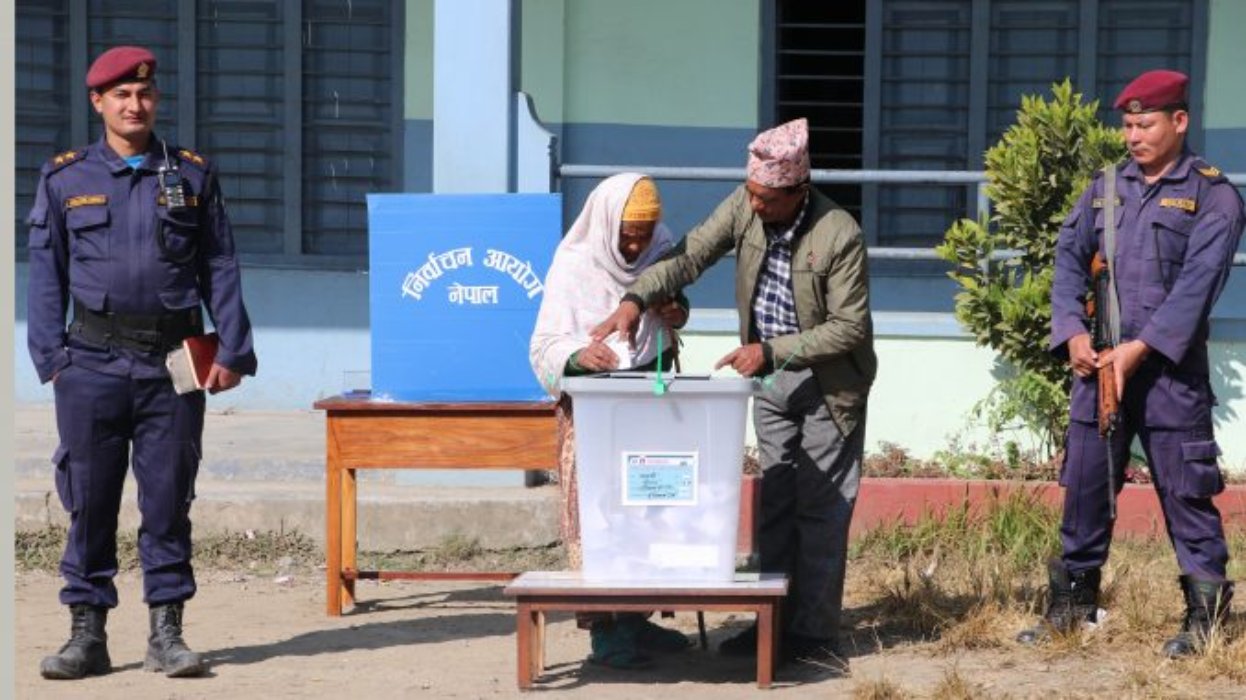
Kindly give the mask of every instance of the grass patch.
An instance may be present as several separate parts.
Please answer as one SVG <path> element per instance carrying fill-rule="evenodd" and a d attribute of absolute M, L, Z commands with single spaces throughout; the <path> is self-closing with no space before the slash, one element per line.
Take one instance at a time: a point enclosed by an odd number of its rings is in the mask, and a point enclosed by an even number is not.
<path fill-rule="evenodd" d="M 1041 503 L 1032 491 L 1017 490 L 1002 499 L 993 499 L 980 510 L 971 509 L 968 504 L 950 509 L 942 515 L 927 513 L 914 525 L 896 524 L 877 528 L 860 538 L 855 545 L 856 555 L 906 559 L 922 556 L 933 557 L 954 557 L 970 561 L 992 561 L 1005 560 L 1013 564 L 1027 563 L 1037 559 L 1045 560 L 1059 551 L 1059 513 Z"/>
<path fill-rule="evenodd" d="M 445 539 L 436 549 L 380 552 L 362 552 L 359 556 L 359 567 L 364 570 L 455 571 L 519 571 L 560 570 L 568 568 L 563 546 L 557 544 L 544 547 L 497 549 L 484 549 L 474 540 L 462 541 L 455 537 Z"/>
<path fill-rule="evenodd" d="M 986 700 L 993 697 L 983 686 L 970 681 L 960 674 L 959 669 L 955 665 L 945 670 L 944 676 L 932 690 L 930 696 L 932 700 Z"/>
<path fill-rule="evenodd" d="M 911 645 L 937 656 L 951 656 L 979 650 L 1023 654 L 1054 663 L 1066 658 L 1114 660 L 1123 697 L 1199 696 L 1202 683 L 1218 689 L 1226 684 L 1246 684 L 1246 614 L 1235 613 L 1201 656 L 1168 662 L 1159 655 L 1160 646 L 1179 629 L 1184 609 L 1175 557 L 1167 540 L 1120 539 L 1115 542 L 1103 575 L 1100 603 L 1108 617 L 1097 629 L 1058 636 L 1033 650 L 1015 643 L 1015 633 L 1034 623 L 1046 604 L 1046 561 L 1059 553 L 1059 510 L 1044 506 L 1031 492 L 1017 491 L 979 509 L 955 508 L 942 515 L 928 514 L 912 525 L 896 524 L 869 532 L 853 543 L 849 571 L 851 596 L 845 616 L 853 625 L 852 640 L 858 654 L 899 645 Z M 989 697 L 985 690 L 951 674 L 936 688 L 925 690 L 937 697 Z M 1246 536 L 1235 534 L 1229 537 L 1230 580 L 1246 576 Z M 887 687 L 860 685 L 858 697 L 886 697 Z"/>
<path fill-rule="evenodd" d="M 195 536 L 193 543 L 192 564 L 197 567 L 225 569 L 239 568 L 260 571 L 274 571 L 278 568 L 313 568 L 323 562 L 323 554 L 319 546 L 309 537 L 299 532 L 247 532 Z M 15 538 L 15 558 L 17 569 L 24 571 L 57 571 L 64 550 L 67 531 L 64 526 L 50 525 L 42 529 L 17 532 Z M 136 533 L 119 531 L 117 539 L 117 558 L 120 571 L 140 570 Z"/>
<path fill-rule="evenodd" d="M 360 569 L 378 570 L 479 571 L 515 571 L 560 569 L 567 567 L 562 545 L 534 548 L 484 549 L 475 538 L 454 534 L 442 540 L 437 547 L 426 551 L 362 552 L 358 555 Z M 243 570 L 263 575 L 284 571 L 309 571 L 322 566 L 325 558 L 322 548 L 315 540 L 300 532 L 265 532 L 248 531 L 240 533 L 215 533 L 195 536 L 192 563 L 199 568 L 223 570 Z M 50 525 L 42 529 L 17 532 L 15 538 L 15 561 L 18 571 L 57 571 L 65 547 L 66 527 Z M 120 571 L 138 571 L 141 567 L 138 556 L 136 535 L 132 532 L 118 532 L 118 562 Z"/>
<path fill-rule="evenodd" d="M 855 700 L 907 700 L 915 696 L 905 690 L 900 686 L 887 678 L 878 678 L 859 682 L 853 688 L 851 697 Z"/>

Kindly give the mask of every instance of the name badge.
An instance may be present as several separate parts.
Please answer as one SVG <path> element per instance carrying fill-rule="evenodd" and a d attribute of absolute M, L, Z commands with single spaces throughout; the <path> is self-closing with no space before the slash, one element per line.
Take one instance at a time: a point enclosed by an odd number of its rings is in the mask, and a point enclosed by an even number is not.
<path fill-rule="evenodd" d="M 1098 197 L 1092 199 L 1092 207 L 1098 209 L 1104 208 L 1105 204 L 1106 198 L 1102 197 Z M 1113 204 L 1118 207 L 1122 205 L 1123 201 L 1121 197 L 1117 196 Z"/>
<path fill-rule="evenodd" d="M 1196 212 L 1196 200 L 1187 198 L 1161 198 L 1159 205 L 1163 208 L 1175 208 L 1183 210 L 1190 213 Z"/>
<path fill-rule="evenodd" d="M 93 206 L 106 205 L 108 200 L 107 195 L 99 194 L 94 195 L 81 195 L 68 198 L 65 202 L 65 209 L 71 209 L 84 206 Z"/>

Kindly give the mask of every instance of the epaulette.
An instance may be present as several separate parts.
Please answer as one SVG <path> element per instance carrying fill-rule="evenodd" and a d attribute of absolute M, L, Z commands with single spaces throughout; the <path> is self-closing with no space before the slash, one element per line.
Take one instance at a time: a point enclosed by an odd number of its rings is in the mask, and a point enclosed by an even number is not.
<path fill-rule="evenodd" d="M 190 163 L 202 169 L 207 169 L 207 162 L 204 157 L 188 149 L 183 149 L 177 150 L 177 155 L 182 161 Z"/>
<path fill-rule="evenodd" d="M 54 172 L 82 159 L 87 153 L 87 149 L 80 149 L 76 150 L 72 150 L 61 153 L 50 159 L 45 165 L 48 173 Z"/>
<path fill-rule="evenodd" d="M 1225 182 L 1227 180 L 1222 171 L 1200 159 L 1195 159 L 1191 165 L 1191 168 L 1209 180 L 1213 183 Z"/>

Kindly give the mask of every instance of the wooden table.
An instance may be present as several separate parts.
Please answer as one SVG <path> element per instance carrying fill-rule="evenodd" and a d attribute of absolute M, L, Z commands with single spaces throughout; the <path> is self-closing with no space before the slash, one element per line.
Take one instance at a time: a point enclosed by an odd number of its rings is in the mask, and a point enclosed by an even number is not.
<path fill-rule="evenodd" d="M 373 400 L 365 395 L 329 398 L 314 403 L 314 408 L 326 411 L 326 605 L 329 616 L 340 616 L 344 606 L 354 604 L 356 579 L 420 579 L 509 580 L 516 575 L 512 572 L 470 572 L 456 573 L 358 571 L 357 566 L 357 469 L 461 468 L 541 470 L 557 469 L 557 441 L 553 402 L 472 403 L 409 403 Z"/>
<path fill-rule="evenodd" d="M 644 583 L 624 585 L 583 580 L 579 572 L 528 572 L 519 576 L 504 589 L 504 594 L 516 598 L 517 610 L 518 683 L 519 689 L 529 689 L 544 670 L 544 614 L 551 611 L 677 611 L 749 611 L 757 613 L 758 637 L 757 662 L 757 686 L 767 688 L 772 684 L 780 636 L 781 606 L 788 587 L 787 578 L 780 574 L 737 574 L 734 581 L 719 583 Z"/>

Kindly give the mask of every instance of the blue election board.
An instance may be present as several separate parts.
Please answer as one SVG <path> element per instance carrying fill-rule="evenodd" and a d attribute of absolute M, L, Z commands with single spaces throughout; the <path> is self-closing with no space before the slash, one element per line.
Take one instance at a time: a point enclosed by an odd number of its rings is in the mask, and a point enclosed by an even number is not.
<path fill-rule="evenodd" d="M 548 398 L 529 367 L 528 344 L 544 292 L 543 283 L 561 234 L 561 196 L 554 194 L 437 195 L 429 194 L 371 194 L 367 196 L 369 225 L 372 397 L 405 401 L 527 401 Z"/>

